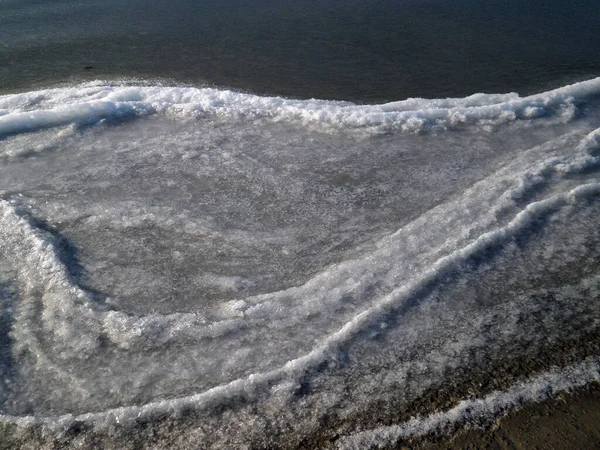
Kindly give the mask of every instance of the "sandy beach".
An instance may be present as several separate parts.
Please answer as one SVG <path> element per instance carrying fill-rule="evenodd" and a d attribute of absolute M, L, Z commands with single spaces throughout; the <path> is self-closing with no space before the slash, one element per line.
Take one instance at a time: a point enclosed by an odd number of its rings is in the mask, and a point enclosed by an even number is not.
<path fill-rule="evenodd" d="M 527 405 L 510 413 L 496 422 L 489 430 L 460 430 L 451 436 L 433 437 L 398 444 L 395 448 L 414 448 L 431 450 L 452 449 L 527 450 L 533 449 L 538 450 L 550 449 L 565 450 L 598 448 L 600 444 L 600 385 L 595 383 L 570 393 L 566 393 L 554 399 Z"/>

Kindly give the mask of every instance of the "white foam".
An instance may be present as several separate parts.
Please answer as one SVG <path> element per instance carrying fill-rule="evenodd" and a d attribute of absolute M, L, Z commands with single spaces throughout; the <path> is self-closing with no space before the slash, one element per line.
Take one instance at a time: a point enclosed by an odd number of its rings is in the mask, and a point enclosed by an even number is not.
<path fill-rule="evenodd" d="M 233 118 L 263 118 L 276 121 L 288 121 L 328 129 L 370 129 L 378 132 L 401 131 L 416 132 L 429 128 L 448 128 L 471 124 L 500 124 L 516 120 L 528 120 L 550 115 L 557 115 L 567 120 L 572 118 L 577 103 L 600 93 L 600 77 L 543 93 L 521 98 L 515 94 L 497 95 L 477 94 L 467 98 L 438 100 L 412 99 L 380 105 L 364 106 L 347 103 L 315 100 L 293 100 L 277 97 L 265 97 L 207 88 L 126 86 L 97 84 L 11 95 L 0 96 L 0 110 L 11 111 L 0 116 L 0 135 L 7 135 L 74 123 L 81 125 L 92 124 L 104 119 L 122 120 L 152 114 L 165 114 L 171 117 L 195 117 L 208 114 Z"/>

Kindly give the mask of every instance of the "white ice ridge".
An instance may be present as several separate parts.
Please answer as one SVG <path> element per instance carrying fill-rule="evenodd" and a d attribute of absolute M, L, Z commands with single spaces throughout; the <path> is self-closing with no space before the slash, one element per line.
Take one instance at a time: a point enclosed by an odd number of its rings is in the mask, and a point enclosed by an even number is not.
<path fill-rule="evenodd" d="M 525 120 L 548 116 L 572 117 L 577 103 L 600 94 L 600 78 L 596 78 L 523 98 L 514 93 L 501 95 L 479 94 L 457 99 L 411 99 L 379 105 L 356 105 L 351 103 L 319 100 L 296 100 L 277 97 L 266 97 L 209 88 L 128 86 L 98 82 L 71 87 L 0 96 L 0 136 L 71 124 L 89 125 L 104 120 L 121 120 L 156 114 L 164 114 L 174 118 L 195 117 L 209 114 L 233 118 L 264 118 L 276 121 L 286 121 L 327 129 L 368 129 L 378 132 L 402 131 L 415 132 L 430 128 L 443 128 L 472 124 L 500 124 L 520 119 Z"/>
<path fill-rule="evenodd" d="M 433 433 L 442 433 L 446 431 L 452 431 L 454 426 L 464 422 L 486 423 L 505 414 L 512 409 L 520 407 L 529 402 L 537 402 L 554 397 L 559 393 L 569 391 L 595 381 L 600 381 L 600 365 L 598 359 L 591 359 L 580 364 L 538 375 L 516 384 L 505 391 L 496 391 L 480 399 L 471 399 L 463 400 L 454 407 L 446 411 L 437 412 L 425 417 L 417 416 L 406 422 L 396 425 L 377 428 L 341 438 L 338 443 L 338 449 L 343 450 L 354 450 L 370 448 L 377 448 L 396 443 L 399 439 L 422 436 Z"/>
<path fill-rule="evenodd" d="M 600 132 L 596 130 L 585 138 L 572 158 L 552 157 L 522 172 L 517 172 L 511 166 L 504 171 L 511 175 L 494 174 L 498 180 L 513 179 L 514 187 L 501 193 L 500 201 L 488 211 L 488 217 L 474 227 L 469 217 L 464 217 L 462 200 L 442 214 L 434 210 L 380 242 L 377 250 L 363 260 L 346 262 L 301 286 L 282 293 L 267 294 L 240 301 L 239 309 L 244 317 L 208 323 L 200 316 L 190 313 L 136 317 L 117 311 L 94 311 L 86 293 L 71 280 L 59 259 L 51 236 L 32 225 L 26 213 L 14 202 L 0 200 L 2 239 L 0 247 L 6 254 L 20 254 L 26 260 L 19 264 L 22 285 L 30 292 L 43 292 L 44 312 L 48 329 L 59 325 L 61 330 L 53 330 L 66 339 L 70 333 L 81 337 L 77 340 L 82 346 L 86 342 L 79 334 L 83 329 L 95 336 L 103 332 L 120 348 L 155 347 L 168 341 L 213 338 L 251 326 L 258 326 L 265 321 L 292 315 L 301 319 L 333 302 L 337 303 L 344 292 L 357 291 L 379 276 L 389 260 L 396 260 L 399 271 L 407 271 L 400 263 L 400 254 L 412 252 L 402 235 L 414 235 L 415 229 L 433 226 L 432 214 L 446 217 L 439 226 L 456 228 L 461 233 L 427 250 L 424 242 L 412 243 L 422 255 L 424 266 L 417 266 L 418 276 L 409 279 L 390 294 L 391 298 L 408 295 L 414 289 L 485 247 L 499 244 L 527 226 L 534 216 L 542 215 L 574 201 L 583 194 L 594 195 L 597 191 L 597 184 L 593 183 L 529 205 L 506 226 L 483 234 L 473 242 L 472 235 L 479 230 L 484 230 L 493 224 L 497 212 L 522 196 L 555 173 L 571 173 L 597 163 L 597 158 L 589 154 L 597 147 L 594 137 Z M 490 205 L 489 201 L 476 195 L 478 191 L 490 193 L 485 181 L 469 189 L 474 193 L 469 203 Z M 285 295 L 304 299 L 300 305 L 286 304 L 286 308 L 282 308 L 281 297 Z M 92 352 L 97 344 L 95 337 L 90 337 L 88 350 L 78 349 L 84 354 Z M 392 272 L 387 275 L 399 281 L 400 274 Z M 329 292 L 331 298 L 323 298 L 324 292 Z M 61 317 L 60 321 L 49 320 Z M 348 280 L 340 284 L 339 279 Z"/>
<path fill-rule="evenodd" d="M 254 304 L 250 300 L 243 317 L 238 320 L 207 324 L 193 314 L 156 315 L 144 317 L 134 317 L 121 312 L 95 309 L 85 292 L 71 280 L 59 259 L 51 237 L 35 227 L 18 206 L 4 200 L 0 204 L 3 241 L 0 245 L 3 254 L 20 256 L 22 264 L 18 264 L 20 284 L 31 307 L 23 308 L 18 317 L 13 337 L 18 345 L 35 346 L 35 330 L 41 326 L 53 339 L 58 358 L 81 357 L 94 354 L 99 341 L 96 337 L 103 333 L 115 345 L 125 350 L 139 346 L 156 347 L 167 341 L 186 341 L 218 336 L 247 327 L 259 327 L 265 319 L 280 320 L 285 329 L 295 320 L 309 326 L 304 317 L 314 308 L 321 308 L 339 300 L 346 291 L 358 290 L 372 278 L 396 280 L 405 270 L 401 263 L 406 242 L 402 240 L 402 230 L 387 238 L 372 256 L 363 261 L 349 261 L 334 268 L 301 287 L 265 296 Z M 512 189 L 506 191 L 502 176 L 485 189 L 477 185 L 472 189 L 470 202 L 460 201 L 439 217 L 443 217 L 442 223 L 414 223 L 417 228 L 438 227 L 457 230 L 453 237 L 428 249 L 420 248 L 426 240 L 414 243 L 425 255 L 420 268 L 394 284 L 395 288 L 372 303 L 330 334 L 322 337 L 311 350 L 301 355 L 290 353 L 287 363 L 270 370 L 254 370 L 241 377 L 192 396 L 111 410 L 74 417 L 70 415 L 51 418 L 0 416 L 4 420 L 25 424 L 40 423 L 67 423 L 72 420 L 121 422 L 159 412 L 177 411 L 183 408 L 201 408 L 205 405 L 233 395 L 246 395 L 259 386 L 298 376 L 308 369 L 336 355 L 338 349 L 387 312 L 403 305 L 425 285 L 434 282 L 456 268 L 469 258 L 492 247 L 503 246 L 519 233 L 527 230 L 537 219 L 569 205 L 574 206 L 587 197 L 600 195 L 600 183 L 588 183 L 528 204 L 512 219 L 500 226 L 493 222 L 493 217 L 485 218 L 478 228 L 462 228 L 473 219 L 464 213 L 465 205 L 489 205 L 479 193 L 494 196 L 503 193 L 499 206 L 511 201 L 515 193 L 525 189 L 515 178 L 512 167 Z M 570 159 L 551 158 L 530 173 L 546 177 L 578 170 L 598 161 L 591 155 L 596 147 L 595 132 L 589 135 L 578 148 L 582 154 Z M 282 308 L 281 301 L 295 294 L 298 302 Z M 211 355 L 213 363 L 217 366 L 220 355 Z M 38 352 L 33 348 L 34 352 L 43 357 L 43 351 Z M 407 230 L 407 235 L 414 236 L 412 230 Z M 42 317 L 35 316 L 41 308 Z M 48 365 L 58 367 L 51 360 Z M 232 336 L 232 345 L 237 343 Z M 478 232 L 482 228 L 489 231 Z"/>

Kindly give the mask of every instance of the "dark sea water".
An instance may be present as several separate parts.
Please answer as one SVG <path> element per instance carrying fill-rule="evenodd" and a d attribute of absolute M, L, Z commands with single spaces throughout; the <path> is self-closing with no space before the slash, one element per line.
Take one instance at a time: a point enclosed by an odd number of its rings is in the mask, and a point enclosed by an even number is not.
<path fill-rule="evenodd" d="M 464 422 L 483 424 L 528 401 L 537 401 L 600 379 L 600 73 L 600 3 L 596 1 L 409 0 L 65 1 L 0 0 L 0 448 L 370 448 L 433 432 L 448 432 Z"/>
<path fill-rule="evenodd" d="M 178 83 L 206 84 L 263 94 L 369 102 L 399 100 L 409 97 L 461 97 L 476 92 L 511 92 L 530 93 L 596 75 L 600 69 L 598 53 L 600 46 L 600 4 L 594 0 L 457 0 L 169 0 L 88 0 L 68 1 L 2 0 L 0 4 L 0 90 L 21 90 L 58 83 L 129 76 L 139 78 L 163 78 Z"/>

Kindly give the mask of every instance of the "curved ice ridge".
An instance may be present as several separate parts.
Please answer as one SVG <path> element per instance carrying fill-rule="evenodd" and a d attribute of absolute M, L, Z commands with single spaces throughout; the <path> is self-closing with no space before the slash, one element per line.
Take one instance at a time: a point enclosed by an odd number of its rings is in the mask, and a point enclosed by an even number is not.
<path fill-rule="evenodd" d="M 600 77 L 523 98 L 514 93 L 501 95 L 478 94 L 458 99 L 411 99 L 379 105 L 356 105 L 351 103 L 319 100 L 296 100 L 277 97 L 266 97 L 209 88 L 110 85 L 99 82 L 72 87 L 0 96 L 0 136 L 9 135 L 70 124 L 89 125 L 104 120 L 121 120 L 160 113 L 175 118 L 196 117 L 208 114 L 233 118 L 259 118 L 297 123 L 324 129 L 367 129 L 377 132 L 405 131 L 414 132 L 434 128 L 442 129 L 471 124 L 495 125 L 521 119 L 526 120 L 555 115 L 562 116 L 567 120 L 573 116 L 577 103 L 600 94 Z"/>
<path fill-rule="evenodd" d="M 228 303 L 238 317 L 209 323 L 200 314 L 190 313 L 136 317 L 122 312 L 102 310 L 91 301 L 91 296 L 72 279 L 58 257 L 54 237 L 34 226 L 27 212 L 15 201 L 0 200 L 3 240 L 0 247 L 6 254 L 24 255 L 25 260 L 20 266 L 20 278 L 26 292 L 42 292 L 44 319 L 60 318 L 60 320 L 45 320 L 48 331 L 62 323 L 60 329 L 51 330 L 64 339 L 77 336 L 80 347 L 76 350 L 83 356 L 93 353 L 98 344 L 96 338 L 82 339 L 79 334 L 84 329 L 91 336 L 105 335 L 120 348 L 155 347 L 174 340 L 195 341 L 206 338 L 213 338 L 270 320 L 291 315 L 290 302 L 282 309 L 283 297 L 305 299 L 294 311 L 294 316 L 302 318 L 323 307 L 324 303 L 338 303 L 345 292 L 356 292 L 366 288 L 372 280 L 380 278 L 382 273 L 381 261 L 389 260 L 394 253 L 412 251 L 404 239 L 398 239 L 428 224 L 428 219 L 438 214 L 438 207 L 379 242 L 375 251 L 361 260 L 340 263 L 301 286 Z M 544 183 L 555 174 L 566 174 L 579 171 L 598 163 L 598 158 L 591 155 L 598 146 L 599 129 L 587 135 L 577 148 L 575 158 L 552 157 L 520 173 L 510 190 L 502 192 L 500 198 L 476 227 L 465 221 L 464 214 L 450 214 L 440 211 L 446 217 L 441 226 L 455 228 L 458 234 L 430 249 L 424 248 L 422 242 L 412 244 L 421 255 L 422 265 L 414 269 L 415 276 L 393 292 L 397 294 L 411 286 L 430 282 L 425 280 L 449 269 L 449 261 L 459 261 L 487 246 L 495 245 L 527 226 L 526 219 L 557 208 L 582 192 L 593 193 L 595 184 L 573 190 L 566 196 L 560 195 L 527 206 L 507 227 L 482 234 L 478 239 L 472 240 L 496 222 L 498 214 L 540 184 Z M 477 199 L 478 191 L 487 192 L 485 179 L 464 193 L 475 203 L 488 203 Z M 492 177 L 501 180 L 515 180 L 515 167 L 511 166 Z M 392 272 L 387 275 L 398 282 L 400 274 Z M 324 292 L 332 294 L 323 299 Z M 458 206 L 451 210 L 461 211 Z"/>
<path fill-rule="evenodd" d="M 158 345 L 172 339 L 195 339 L 220 335 L 244 326 L 252 326 L 284 309 L 264 302 L 271 299 L 278 293 L 263 296 L 255 305 L 248 304 L 244 312 L 246 320 L 254 316 L 255 322 L 245 324 L 241 319 L 208 324 L 196 314 L 175 314 L 167 316 L 149 316 L 138 318 L 115 311 L 107 311 L 93 305 L 89 295 L 72 280 L 58 258 L 51 236 L 35 227 L 25 211 L 14 201 L 0 200 L 2 239 L 0 243 L 2 253 L 24 257 L 18 276 L 26 299 L 41 295 L 44 329 L 71 344 L 77 341 L 77 350 L 83 357 L 94 353 L 98 344 L 97 336 L 104 333 L 114 344 L 125 349 L 138 345 Z M 504 245 L 512 240 L 515 235 L 528 229 L 534 221 L 563 207 L 600 194 L 600 183 L 589 183 L 529 204 L 511 220 L 502 226 L 472 239 L 473 229 L 461 229 L 461 237 L 452 239 L 431 250 L 431 257 L 447 252 L 406 282 L 379 299 L 370 307 L 359 313 L 303 356 L 292 359 L 279 368 L 247 376 L 188 397 L 154 402 L 141 406 L 124 407 L 75 417 L 71 415 L 56 417 L 18 417 L 3 415 L 2 419 L 24 424 L 44 423 L 64 424 L 74 420 L 100 422 L 121 422 L 144 416 L 186 408 L 200 408 L 221 398 L 238 395 L 248 395 L 261 385 L 275 383 L 287 377 L 297 377 L 309 368 L 336 356 L 338 350 L 384 314 L 404 304 L 424 286 L 436 281 L 446 273 L 459 269 L 467 259 L 491 248 Z M 599 129 L 585 137 L 577 148 L 578 156 L 570 160 L 552 157 L 532 170 L 521 172 L 511 190 L 503 192 L 503 197 L 483 227 L 493 223 L 493 216 L 505 205 L 531 188 L 532 184 L 522 181 L 533 176 L 548 179 L 556 174 L 576 172 L 598 162 L 593 154 L 598 150 Z M 361 281 L 351 279 L 331 291 L 340 294 L 359 288 L 369 276 L 370 264 L 360 264 L 359 273 L 354 272 L 351 266 L 358 263 L 350 261 L 339 265 L 336 269 L 342 276 L 346 270 Z M 36 342 L 32 326 L 18 326 L 14 332 L 16 342 Z M 307 290 L 310 296 L 319 296 L 319 280 L 333 277 L 329 273 L 310 281 L 306 286 L 289 290 Z M 405 229 L 401 229 L 381 242 L 375 253 L 387 254 L 394 251 L 393 238 Z M 35 308 L 25 308 L 18 319 L 21 323 L 35 320 Z M 477 192 L 479 186 L 475 185 L 470 191 Z M 464 244 L 452 250 L 459 243 Z"/>
<path fill-rule="evenodd" d="M 416 417 L 404 423 L 374 429 L 343 437 L 338 442 L 337 447 L 341 450 L 354 450 L 391 445 L 404 438 L 417 437 L 453 430 L 455 426 L 463 422 L 488 423 L 492 420 L 506 414 L 510 410 L 530 402 L 537 402 L 554 397 L 561 392 L 570 391 L 595 381 L 600 381 L 600 364 L 597 358 L 556 371 L 547 372 L 530 378 L 516 384 L 505 391 L 496 391 L 480 399 L 474 399 L 462 400 L 454 407 L 446 411 L 437 412 L 425 417 Z"/>

